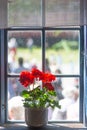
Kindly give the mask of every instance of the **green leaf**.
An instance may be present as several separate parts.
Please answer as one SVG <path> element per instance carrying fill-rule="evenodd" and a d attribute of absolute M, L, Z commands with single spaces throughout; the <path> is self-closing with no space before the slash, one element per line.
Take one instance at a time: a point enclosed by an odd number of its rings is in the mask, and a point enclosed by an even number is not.
<path fill-rule="evenodd" d="M 28 98 L 29 96 L 29 92 L 27 90 L 23 90 L 21 93 L 21 96 L 24 98 Z"/>

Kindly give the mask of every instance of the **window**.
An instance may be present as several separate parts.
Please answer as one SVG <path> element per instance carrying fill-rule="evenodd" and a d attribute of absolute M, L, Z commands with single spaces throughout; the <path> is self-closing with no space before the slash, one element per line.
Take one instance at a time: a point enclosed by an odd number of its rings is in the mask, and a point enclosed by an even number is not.
<path fill-rule="evenodd" d="M 74 28 L 76 29 L 70 28 L 53 28 L 55 29 L 49 28 L 50 29 L 43 28 L 39 29 L 39 28 L 36 29 L 32 28 L 32 31 L 30 28 L 24 29 L 23 28 L 19 29 L 15 28 L 16 29 L 11 29 L 7 31 L 7 40 L 8 38 L 7 46 L 7 56 L 8 60 L 7 65 L 7 88 L 8 92 L 7 97 L 8 97 L 8 101 L 9 102 L 10 99 L 15 96 L 19 96 L 22 90 L 22 88 L 18 80 L 18 74 L 23 70 L 31 70 L 32 67 L 36 67 L 42 70 L 49 71 L 51 71 L 51 73 L 55 74 L 58 79 L 58 84 L 55 84 L 54 86 L 57 93 L 58 99 L 59 99 L 62 106 L 60 114 L 59 110 L 56 114 L 56 108 L 53 110 L 49 110 L 49 121 L 75 121 L 79 122 L 81 117 L 80 118 L 79 111 L 80 90 L 81 85 L 80 84 L 81 77 L 80 68 L 82 65 L 80 61 L 80 50 L 81 52 L 80 43 L 81 43 L 80 38 L 80 28 Z M 77 105 L 76 103 L 76 110 L 78 111 L 77 116 L 72 118 L 72 114 L 70 118 L 70 113 L 67 116 L 65 108 L 69 108 L 67 110 L 69 113 L 71 108 L 70 105 L 74 103 L 77 99 L 78 103 Z M 23 66 L 19 67 L 19 63 L 22 59 L 23 61 Z M 8 113 L 9 115 L 10 104 L 8 102 L 8 108 L 7 114 Z M 7 115 L 7 120 L 11 120 Z M 67 102 L 68 98 L 70 98 L 69 101 L 68 100 Z M 18 120 L 22 120 L 21 118 Z M 81 66 L 80 67 L 80 62 L 81 64 Z M 64 104 L 63 102 L 64 99 Z"/>
<path fill-rule="evenodd" d="M 83 93 L 81 93 L 83 90 L 83 73 L 81 68 L 83 68 L 83 59 L 82 51 L 83 53 L 82 38 L 82 33 L 83 29 L 79 26 L 75 26 L 73 25 L 77 22 L 78 24 L 79 15 L 76 18 L 77 14 L 73 11 L 75 11 L 79 14 L 79 8 L 78 6 L 80 5 L 79 0 L 75 1 L 76 0 L 71 1 L 67 0 L 67 4 L 64 5 L 64 0 L 60 1 L 55 0 L 55 2 L 51 1 L 45 1 L 37 0 L 36 2 L 33 0 L 28 1 L 24 2 L 22 0 L 16 1 L 11 1 L 8 5 L 8 26 L 10 27 L 5 30 L 1 30 L 1 42 L 4 42 L 1 44 L 1 48 L 3 48 L 5 53 L 1 50 L 1 60 L 6 59 L 2 62 L 1 66 L 5 68 L 6 69 L 2 69 L 6 75 L 5 79 L 5 83 L 1 83 L 1 86 L 5 85 L 5 87 L 2 92 L 2 96 L 3 95 L 5 90 L 6 96 L 2 102 L 6 101 L 6 111 L 1 110 L 3 115 L 4 112 L 6 121 L 13 121 L 13 118 L 9 117 L 9 108 L 10 106 L 8 102 L 11 98 L 15 96 L 20 95 L 21 89 L 20 85 L 18 81 L 19 74 L 22 69 L 20 69 L 20 71 L 17 69 L 18 65 L 18 61 L 23 60 L 24 64 L 23 70 L 24 69 L 30 70 L 33 67 L 37 67 L 45 71 L 48 69 L 54 74 L 55 74 L 59 81 L 57 87 L 55 83 L 55 89 L 58 95 L 58 99 L 61 100 L 67 96 L 67 95 L 71 97 L 76 100 L 78 104 L 74 104 L 74 100 L 68 100 L 69 106 L 73 103 L 74 107 L 78 109 L 77 117 L 69 117 L 72 112 L 70 111 L 71 107 L 68 108 L 67 111 L 71 113 L 67 114 L 66 112 L 66 109 L 63 102 L 59 101 L 62 105 L 61 113 L 57 113 L 60 115 L 55 114 L 57 110 L 50 110 L 49 113 L 49 121 L 52 122 L 82 122 L 83 116 L 83 105 L 82 107 L 83 102 L 82 97 L 83 99 Z M 67 8 L 72 11 L 68 15 L 68 10 L 66 15 L 63 10 L 59 12 L 60 8 L 59 6 L 57 7 L 58 4 L 62 6 L 63 8 L 67 10 Z M 15 121 L 24 121 L 23 117 L 21 118 L 15 119 Z M 69 24 L 69 26 L 64 26 L 63 20 L 65 22 L 66 20 L 66 25 Z M 60 15 L 66 16 L 68 17 L 60 17 Z M 71 19 L 69 17 L 72 12 Z M 73 8 L 71 8 L 71 5 L 73 5 Z M 62 22 L 61 26 L 60 27 L 61 20 Z M 46 63 L 50 63 L 48 65 L 48 67 Z M 58 16 L 59 17 L 54 17 L 54 16 Z M 68 90 L 67 92 L 66 94 L 66 90 Z M 71 20 L 74 19 L 74 21 Z M 74 8 L 75 10 L 72 9 Z M 74 24 L 71 23 L 73 22 Z M 76 94 L 74 95 L 71 94 Z"/>

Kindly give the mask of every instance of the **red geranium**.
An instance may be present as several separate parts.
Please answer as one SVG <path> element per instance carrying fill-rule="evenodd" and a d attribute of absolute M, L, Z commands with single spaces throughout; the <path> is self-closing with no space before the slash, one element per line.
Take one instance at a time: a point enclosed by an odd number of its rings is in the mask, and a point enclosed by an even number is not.
<path fill-rule="evenodd" d="M 48 83 L 53 81 L 54 79 L 55 81 L 55 76 L 50 73 L 44 73 L 42 81 L 46 83 L 47 82 Z"/>
<path fill-rule="evenodd" d="M 23 71 L 20 73 L 20 79 L 19 80 L 20 82 L 24 87 L 28 87 L 29 85 L 31 85 L 31 84 L 35 84 L 35 79 L 37 81 L 37 80 L 42 80 L 42 82 L 46 84 L 47 83 L 48 84 L 48 90 L 54 90 L 51 84 L 48 83 L 52 82 L 53 80 L 55 80 L 55 76 L 50 73 L 44 73 L 44 72 L 42 72 L 36 68 L 34 68 L 31 70 L 31 72 L 28 71 Z M 51 86 L 49 87 L 49 85 Z M 50 89 L 49 89 L 50 88 Z"/>
<path fill-rule="evenodd" d="M 44 83 L 43 86 L 43 88 L 45 88 L 50 91 L 54 91 L 54 88 L 52 84 L 50 83 Z"/>
<path fill-rule="evenodd" d="M 38 108 L 47 107 L 51 106 L 49 107 L 55 107 L 55 106 L 60 108 L 60 107 L 57 100 L 54 98 L 56 95 L 56 91 L 55 93 L 54 88 L 51 83 L 51 82 L 55 80 L 55 76 L 50 73 L 45 73 L 41 71 L 36 68 L 34 68 L 30 71 L 23 71 L 20 73 L 20 77 L 19 80 L 21 84 L 25 87 L 28 87 L 28 90 L 23 90 L 21 94 L 21 95 L 24 99 L 23 103 L 25 107 Z M 40 82 L 41 80 L 42 82 L 42 83 Z M 42 86 L 42 87 L 39 86 L 43 85 Z"/>
<path fill-rule="evenodd" d="M 34 77 L 30 72 L 26 71 L 22 71 L 20 74 L 20 79 L 19 80 L 21 84 L 25 87 L 27 87 L 34 82 Z"/>
<path fill-rule="evenodd" d="M 43 72 L 42 72 L 36 68 L 33 68 L 31 71 L 32 75 L 39 80 L 42 80 L 43 74 Z"/>

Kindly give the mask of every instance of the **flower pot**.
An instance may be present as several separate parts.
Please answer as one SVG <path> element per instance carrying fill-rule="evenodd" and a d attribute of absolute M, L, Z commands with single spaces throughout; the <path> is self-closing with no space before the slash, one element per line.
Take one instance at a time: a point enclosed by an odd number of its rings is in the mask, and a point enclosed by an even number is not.
<path fill-rule="evenodd" d="M 31 108 L 25 107 L 25 121 L 28 126 L 34 127 L 38 127 L 45 126 L 48 122 L 48 109 L 46 108 Z"/>

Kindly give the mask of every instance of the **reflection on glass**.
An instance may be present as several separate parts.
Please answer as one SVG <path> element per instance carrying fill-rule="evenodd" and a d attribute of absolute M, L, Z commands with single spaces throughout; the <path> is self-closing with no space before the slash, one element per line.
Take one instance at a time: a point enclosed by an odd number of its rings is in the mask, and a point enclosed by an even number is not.
<path fill-rule="evenodd" d="M 51 72 L 55 73 L 56 71 L 56 69 L 60 69 L 62 72 L 62 74 L 79 74 L 79 43 L 80 45 L 79 40 L 79 31 L 66 31 L 60 30 L 62 31 L 55 30 L 53 31 L 46 31 L 46 57 L 49 61 L 49 66 L 51 70 Z"/>
<path fill-rule="evenodd" d="M 42 59 L 41 52 L 41 32 L 39 31 L 9 31 L 8 34 L 8 71 L 11 73 L 19 73 L 21 71 L 26 69 L 29 70 L 33 67 L 39 67 L 37 68 L 41 69 L 41 57 Z"/>

